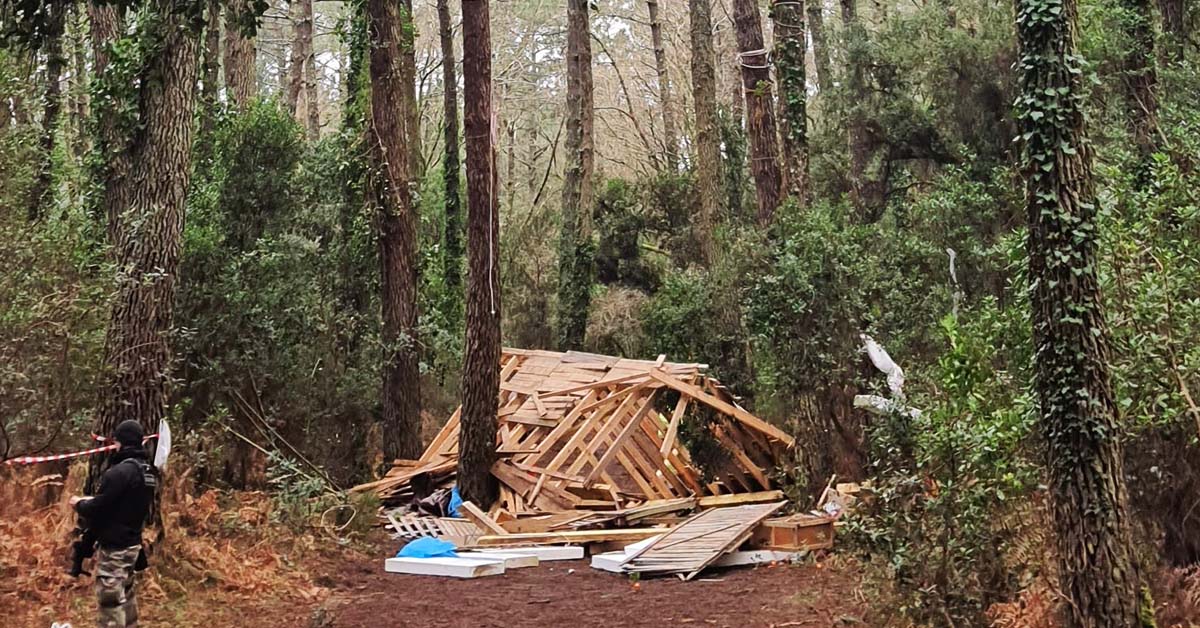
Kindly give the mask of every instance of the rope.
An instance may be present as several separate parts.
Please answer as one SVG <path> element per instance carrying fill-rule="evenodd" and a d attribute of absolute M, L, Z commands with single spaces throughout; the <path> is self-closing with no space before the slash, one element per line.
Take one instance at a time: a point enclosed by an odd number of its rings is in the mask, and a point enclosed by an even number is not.
<path fill-rule="evenodd" d="M 770 69 L 770 52 L 765 49 L 757 49 L 759 50 L 747 51 L 738 53 L 738 62 L 741 67 L 752 69 Z M 765 57 L 765 65 L 757 65 L 747 64 L 745 59 L 749 57 Z"/>
<path fill-rule="evenodd" d="M 13 458 L 3 462 L 4 465 L 26 465 L 57 461 L 93 455 L 99 453 L 110 451 L 114 451 L 120 448 L 120 443 L 112 443 L 104 446 L 79 451 L 45 456 L 25 456 Z M 143 443 L 158 437 L 157 433 L 144 437 Z M 93 434 L 93 439 L 99 441 L 105 441 L 110 439 Z"/>

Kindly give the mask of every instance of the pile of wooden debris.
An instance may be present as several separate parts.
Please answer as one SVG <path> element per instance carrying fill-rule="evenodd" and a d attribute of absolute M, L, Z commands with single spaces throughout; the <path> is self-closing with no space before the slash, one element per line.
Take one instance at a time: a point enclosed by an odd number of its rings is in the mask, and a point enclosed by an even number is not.
<path fill-rule="evenodd" d="M 589 547 L 596 568 L 647 573 L 671 573 L 690 578 L 708 566 L 772 561 L 832 544 L 832 517 L 771 517 L 786 504 L 770 475 L 794 441 L 789 435 L 745 410 L 717 380 L 705 374 L 706 365 L 634 360 L 592 354 L 505 349 L 502 360 L 496 462 L 491 471 L 500 483 L 500 499 L 487 513 L 468 502 L 457 509 L 462 518 L 421 516 L 407 508 L 413 501 L 454 483 L 457 460 L 460 407 L 418 460 L 397 460 L 385 477 L 352 490 L 375 492 L 388 507 L 384 515 L 397 540 L 430 536 L 454 542 L 455 546 L 493 551 L 558 544 Z M 408 573 L 464 574 L 468 577 L 498 573 L 495 562 L 506 557 L 476 554 L 457 559 L 388 559 L 388 570 Z M 706 442 L 704 461 L 697 461 L 679 437 L 684 429 L 692 442 Z"/>

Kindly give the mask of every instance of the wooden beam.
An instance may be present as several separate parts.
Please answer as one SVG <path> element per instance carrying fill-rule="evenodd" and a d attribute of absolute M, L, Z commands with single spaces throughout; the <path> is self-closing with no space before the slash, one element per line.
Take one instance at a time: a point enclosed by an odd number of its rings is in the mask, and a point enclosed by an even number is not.
<path fill-rule="evenodd" d="M 794 446 L 794 439 L 788 434 L 739 407 L 726 402 L 706 392 L 697 386 L 682 381 L 665 373 L 658 369 L 651 369 L 650 377 L 717 410 L 733 417 L 753 428 L 773 438 L 782 442 L 788 447 Z"/>
<path fill-rule="evenodd" d="M 500 535 L 509 533 L 506 530 L 494 521 L 471 501 L 464 501 L 459 507 L 459 513 L 474 523 L 484 531 L 494 535 Z"/>
<path fill-rule="evenodd" d="M 601 472 L 605 471 L 614 458 L 618 454 L 628 438 L 634 434 L 647 412 L 652 410 L 657 391 L 652 391 L 645 399 L 639 409 L 635 412 L 627 425 L 622 429 L 591 471 L 585 478 L 583 482 L 585 486 L 590 485 Z"/>
<path fill-rule="evenodd" d="M 674 445 L 681 420 L 686 412 L 687 407 L 690 397 L 681 393 L 680 398 L 674 410 L 663 441 L 660 451 L 663 457 L 667 457 L 670 453 Z"/>
<path fill-rule="evenodd" d="M 701 508 L 708 508 L 725 507 L 749 504 L 774 502 L 785 498 L 781 490 L 771 490 L 758 492 L 700 497 L 697 505 Z"/>
<path fill-rule="evenodd" d="M 496 535 L 485 535 L 476 540 L 476 546 L 486 546 L 532 544 L 582 544 L 607 541 L 635 542 L 666 533 L 668 528 L 626 528 L 609 530 L 586 530 Z"/>

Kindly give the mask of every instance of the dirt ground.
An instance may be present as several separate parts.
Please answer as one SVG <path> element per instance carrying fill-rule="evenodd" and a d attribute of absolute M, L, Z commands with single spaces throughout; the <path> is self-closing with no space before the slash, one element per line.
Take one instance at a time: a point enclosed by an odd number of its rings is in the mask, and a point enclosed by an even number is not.
<path fill-rule="evenodd" d="M 820 627 L 861 625 L 864 611 L 857 577 L 821 563 L 733 569 L 704 573 L 688 583 L 674 578 L 645 579 L 635 585 L 628 577 L 592 569 L 586 560 L 545 562 L 537 567 L 512 570 L 501 576 L 467 580 L 397 575 L 382 571 L 383 552 L 377 558 L 354 561 L 335 574 L 316 578 L 317 584 L 331 588 L 332 594 L 313 615 L 310 625 L 332 628 L 399 627 L 563 627 L 636 626 Z"/>

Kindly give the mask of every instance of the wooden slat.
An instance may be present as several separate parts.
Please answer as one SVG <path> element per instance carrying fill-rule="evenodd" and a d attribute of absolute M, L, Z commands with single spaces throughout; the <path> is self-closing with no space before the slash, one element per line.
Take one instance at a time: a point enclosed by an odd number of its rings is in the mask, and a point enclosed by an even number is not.
<path fill-rule="evenodd" d="M 753 428 L 762 432 L 790 447 L 794 446 L 794 438 L 772 425 L 762 420 L 739 407 L 728 403 L 706 392 L 695 385 L 683 382 L 657 369 L 650 372 L 652 378 L 711 407 L 734 417 Z"/>
<path fill-rule="evenodd" d="M 583 481 L 584 485 L 590 485 L 601 472 L 605 471 L 607 467 L 621 450 L 628 438 L 632 436 L 639 427 L 641 422 L 647 413 L 652 409 L 657 391 L 652 391 L 644 400 L 642 404 L 622 430 L 618 434 L 605 452 Z"/>
<path fill-rule="evenodd" d="M 462 515 L 484 530 L 491 534 L 506 534 L 509 532 L 495 522 L 472 502 L 468 500 L 463 502 L 459 507 L 459 510 Z"/>

